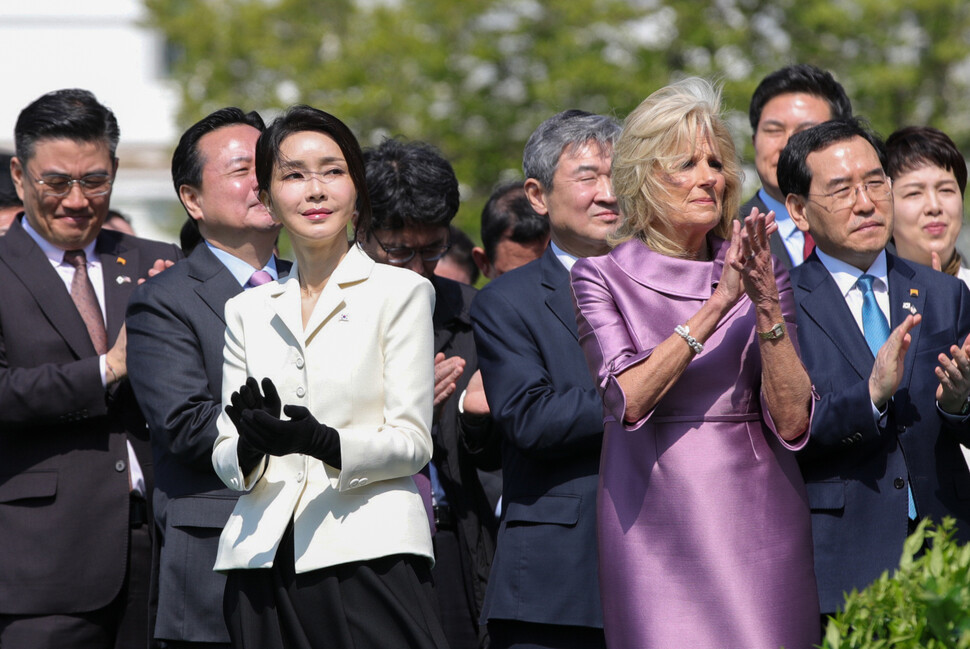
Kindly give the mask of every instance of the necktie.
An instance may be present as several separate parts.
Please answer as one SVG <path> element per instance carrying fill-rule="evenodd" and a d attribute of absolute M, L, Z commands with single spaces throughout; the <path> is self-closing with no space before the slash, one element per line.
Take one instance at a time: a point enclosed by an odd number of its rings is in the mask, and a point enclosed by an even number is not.
<path fill-rule="evenodd" d="M 75 269 L 70 291 L 72 299 L 87 328 L 90 338 L 98 354 L 103 356 L 107 351 L 107 342 L 105 325 L 102 311 L 92 284 L 87 273 L 86 256 L 83 250 L 72 250 L 64 252 L 64 262 L 73 265 Z"/>
<path fill-rule="evenodd" d="M 878 306 L 872 286 L 874 277 L 864 273 L 857 281 L 863 297 L 862 315 L 864 336 L 873 356 L 877 355 L 880 348 L 888 338 L 890 333 L 889 326 L 885 316 Z M 908 515 L 911 520 L 915 520 L 917 516 L 916 508 L 911 486 L 908 486 Z"/>
<path fill-rule="evenodd" d="M 815 243 L 813 238 L 809 232 L 803 232 L 804 243 L 803 250 L 803 261 L 808 259 L 809 256 L 815 247 Z"/>
<path fill-rule="evenodd" d="M 863 330 L 866 341 L 875 358 L 879 350 L 888 338 L 890 333 L 889 325 L 884 314 L 878 304 L 872 286 L 874 277 L 864 273 L 857 281 L 857 285 L 862 293 L 863 300 L 862 313 Z"/>
<path fill-rule="evenodd" d="M 253 273 L 248 281 L 247 280 L 246 288 L 256 287 L 267 283 L 273 281 L 273 277 L 269 272 L 262 270 L 258 270 Z"/>

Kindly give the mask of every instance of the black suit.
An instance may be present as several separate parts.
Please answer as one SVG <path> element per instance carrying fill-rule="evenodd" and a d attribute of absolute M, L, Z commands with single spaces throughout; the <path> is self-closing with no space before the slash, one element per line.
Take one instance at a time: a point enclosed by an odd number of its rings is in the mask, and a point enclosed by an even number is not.
<path fill-rule="evenodd" d="M 46 256 L 17 219 L 0 243 L 0 512 L 0 614 L 19 616 L 85 613 L 104 608 L 116 599 L 126 583 L 130 508 L 127 441 L 131 442 L 143 471 L 149 493 L 152 487 L 152 467 L 147 430 L 127 381 L 112 385 L 107 391 L 102 386 L 99 359 L 84 324 L 62 280 Z M 104 230 L 97 237 L 96 251 L 102 265 L 108 346 L 113 345 L 124 320 L 125 307 L 139 277 L 144 277 L 156 258 L 179 259 L 177 247 Z"/>
<path fill-rule="evenodd" d="M 576 316 L 568 273 L 550 247 L 539 259 L 497 278 L 478 293 L 471 310 L 483 379 L 492 414 L 503 435 L 503 514 L 483 615 L 491 627 L 513 621 L 503 634 L 503 645 L 510 646 L 551 634 L 557 646 L 594 647 L 602 644 L 602 612 L 599 593 L 596 534 L 596 497 L 604 411 L 578 340 Z"/>
<path fill-rule="evenodd" d="M 798 455 L 811 507 L 816 569 L 822 613 L 831 613 L 843 606 L 843 593 L 864 587 L 898 563 L 907 531 L 908 505 L 907 486 L 911 486 L 919 515 L 939 522 L 944 515 L 957 518 L 959 539 L 970 540 L 970 478 L 958 444 L 970 438 L 970 422 L 952 423 L 939 413 L 934 396 L 939 382 L 934 373 L 939 353 L 949 354 L 950 344 L 962 344 L 970 329 L 970 293 L 960 280 L 887 254 L 887 271 L 892 328 L 899 326 L 912 309 L 923 315 L 921 323 L 912 330 L 901 383 L 888 405 L 885 427 L 876 426 L 867 383 L 875 360 L 837 284 L 815 253 L 791 274 L 797 309 L 798 340 L 802 358 L 821 399 L 815 404 L 810 441 Z"/>
<path fill-rule="evenodd" d="M 457 400 L 478 367 L 475 343 L 468 310 L 477 291 L 471 286 L 436 276 L 432 280 L 437 295 L 433 317 L 435 353 L 444 353 L 446 357 L 459 356 L 467 362 L 453 395 L 443 403 L 433 426 L 434 449 L 433 461 L 455 522 L 458 556 L 442 554 L 446 549 L 439 546 L 448 530 L 439 529 L 435 537 L 437 561 L 433 572 L 443 615 L 442 623 L 452 649 L 462 646 L 478 646 L 484 637 L 484 627 L 479 631 L 478 618 L 482 609 L 495 544 L 496 522 L 477 470 L 483 461 L 484 452 L 472 453 L 459 437 L 460 418 Z M 462 602 L 448 601 L 461 598 Z"/>
<path fill-rule="evenodd" d="M 155 467 L 155 518 L 159 532 L 159 599 L 154 638 L 187 642 L 229 643 L 222 610 L 225 575 L 213 571 L 219 537 L 240 493 L 227 488 L 215 474 L 211 458 L 221 404 L 226 301 L 243 290 L 236 278 L 205 244 L 198 245 L 187 259 L 137 288 L 128 307 L 128 364 L 131 383 L 150 428 Z M 290 263 L 277 261 L 278 272 L 285 275 Z"/>

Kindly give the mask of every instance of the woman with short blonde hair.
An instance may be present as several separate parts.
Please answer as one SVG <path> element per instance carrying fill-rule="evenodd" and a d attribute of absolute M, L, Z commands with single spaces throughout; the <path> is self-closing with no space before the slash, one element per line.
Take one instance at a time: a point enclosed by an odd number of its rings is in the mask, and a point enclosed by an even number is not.
<path fill-rule="evenodd" d="M 806 491 L 793 452 L 807 442 L 813 402 L 811 384 L 795 348 L 794 302 L 786 271 L 770 257 L 768 237 L 776 228 L 772 216 L 754 212 L 741 223 L 733 219 L 739 204 L 740 171 L 731 139 L 721 118 L 718 90 L 702 79 L 687 79 L 653 93 L 627 118 L 613 156 L 613 184 L 626 220 L 609 255 L 579 260 L 571 271 L 581 343 L 604 400 L 604 436 L 598 504 L 599 567 L 606 637 L 610 649 L 703 648 L 807 649 L 819 640 L 820 623 Z"/>

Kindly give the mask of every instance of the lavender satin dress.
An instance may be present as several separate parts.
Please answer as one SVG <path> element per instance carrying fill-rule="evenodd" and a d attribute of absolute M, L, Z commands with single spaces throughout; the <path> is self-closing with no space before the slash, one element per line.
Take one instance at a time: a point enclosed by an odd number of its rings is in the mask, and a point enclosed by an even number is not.
<path fill-rule="evenodd" d="M 643 419 L 631 425 L 622 423 L 626 402 L 615 376 L 645 358 L 708 300 L 721 274 L 728 242 L 711 237 L 715 261 L 701 262 L 671 258 L 652 251 L 637 239 L 623 244 L 606 256 L 580 260 L 572 271 L 572 286 L 577 304 L 580 341 L 605 403 L 605 430 L 598 497 L 599 564 L 606 636 L 609 649 L 808 649 L 819 641 L 820 620 L 813 562 L 810 514 L 803 482 L 792 451 L 805 444 L 807 435 L 790 445 L 777 435 L 760 392 L 761 362 L 752 303 L 744 296 L 722 322 L 670 391 Z M 789 336 L 796 344 L 793 301 L 787 272 L 776 263 L 776 278 Z"/>

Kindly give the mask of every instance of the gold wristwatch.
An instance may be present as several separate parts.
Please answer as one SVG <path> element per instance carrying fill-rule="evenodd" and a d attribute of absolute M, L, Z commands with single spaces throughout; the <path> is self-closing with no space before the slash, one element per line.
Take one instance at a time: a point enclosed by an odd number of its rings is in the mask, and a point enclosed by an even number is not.
<path fill-rule="evenodd" d="M 763 340 L 776 340 L 782 338 L 785 334 L 786 329 L 784 323 L 777 323 L 766 332 L 758 332 L 758 336 Z"/>

